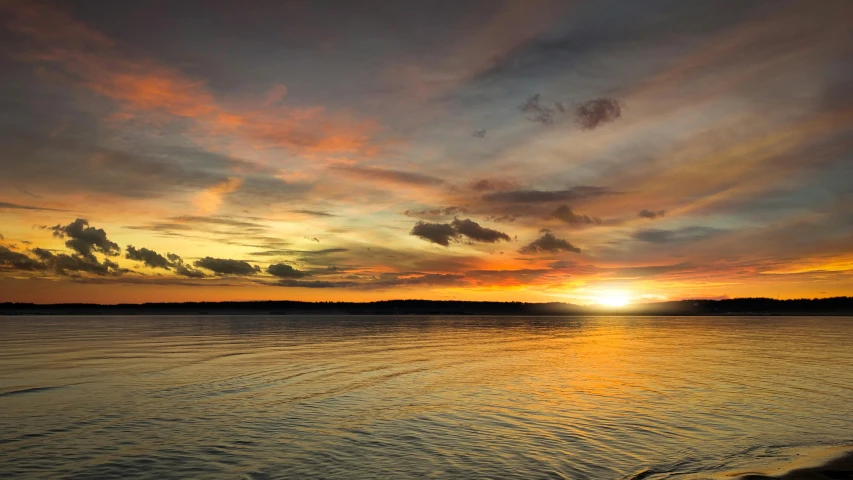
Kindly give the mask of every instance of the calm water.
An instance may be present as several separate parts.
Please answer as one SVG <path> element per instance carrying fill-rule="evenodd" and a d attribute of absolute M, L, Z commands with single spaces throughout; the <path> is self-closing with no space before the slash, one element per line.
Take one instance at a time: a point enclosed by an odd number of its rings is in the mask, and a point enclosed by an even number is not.
<path fill-rule="evenodd" d="M 707 318 L 267 317 L 0 317 L 0 478 L 196 478 L 200 479 L 415 478 L 704 478 L 716 472 L 788 455 L 787 446 L 849 444 L 853 439 L 853 318 Z"/>

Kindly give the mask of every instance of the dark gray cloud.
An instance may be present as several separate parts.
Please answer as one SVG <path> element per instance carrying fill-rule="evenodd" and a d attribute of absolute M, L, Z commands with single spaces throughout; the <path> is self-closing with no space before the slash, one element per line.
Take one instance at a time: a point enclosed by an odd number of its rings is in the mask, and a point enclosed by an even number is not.
<path fill-rule="evenodd" d="M 16 270 L 32 271 L 35 270 L 43 270 L 48 267 L 43 263 L 33 259 L 24 254 L 10 250 L 7 246 L 0 245 L 0 267 L 9 268 Z"/>
<path fill-rule="evenodd" d="M 707 4 L 668 2 L 658 2 L 651 4 L 620 3 L 621 14 L 614 14 L 612 4 L 598 4 L 601 10 L 588 12 L 592 15 L 596 15 L 600 21 L 575 22 L 571 29 L 561 34 L 536 36 L 493 60 L 492 66 L 478 74 L 473 81 L 477 83 L 490 84 L 494 82 L 521 82 L 533 78 L 538 80 L 564 71 L 566 65 L 591 68 L 599 64 L 600 52 L 611 52 L 626 49 L 633 52 L 650 45 L 672 45 L 697 36 L 719 33 L 744 20 L 763 9 L 765 14 L 769 14 L 768 9 L 778 9 L 773 2 L 746 2 L 734 0 L 726 0 Z"/>
<path fill-rule="evenodd" d="M 28 210 L 51 211 L 65 211 L 51 208 L 38 207 L 36 206 L 15 204 L 7 202 L 0 202 L 0 209 L 23 209 Z"/>
<path fill-rule="evenodd" d="M 167 252 L 166 257 L 170 263 L 175 269 L 176 274 L 191 278 L 205 278 L 206 276 L 203 272 L 191 268 L 185 265 L 184 261 L 179 255 Z"/>
<path fill-rule="evenodd" d="M 0 137 L 5 138 L 0 147 L 0 166 L 5 174 L 0 177 L 0 184 L 12 187 L 23 182 L 44 191 L 101 193 L 134 198 L 153 198 L 180 189 L 195 189 L 206 188 L 226 180 L 234 171 L 245 169 L 247 162 L 204 152 L 186 149 L 159 148 L 146 153 L 113 150 L 96 145 L 97 138 L 86 138 L 83 132 L 76 138 L 39 133 L 15 127 L 0 127 Z"/>
<path fill-rule="evenodd" d="M 313 216 L 324 217 L 333 217 L 338 216 L 324 211 L 310 210 L 303 209 L 301 210 L 293 210 L 292 213 L 296 213 L 301 214 Z"/>
<path fill-rule="evenodd" d="M 568 189 L 553 191 L 531 190 L 520 190 L 497 192 L 484 195 L 483 199 L 490 202 L 517 203 L 543 203 L 560 201 L 567 202 L 575 202 L 598 197 L 615 194 L 616 193 L 604 187 L 592 186 L 579 186 Z"/>
<path fill-rule="evenodd" d="M 423 222 L 421 221 L 414 226 L 410 232 L 410 235 L 414 235 L 430 242 L 438 244 L 446 247 L 449 246 L 451 240 L 458 239 L 460 235 L 450 224 L 440 224 Z"/>
<path fill-rule="evenodd" d="M 275 249 L 249 253 L 250 256 L 258 256 L 262 257 L 267 256 L 292 256 L 311 257 L 331 255 L 331 254 L 347 252 L 350 249 L 337 247 L 339 248 L 331 248 L 316 250 L 306 250 L 284 249 Z"/>
<path fill-rule="evenodd" d="M 637 216 L 641 218 L 654 219 L 665 216 L 667 212 L 666 210 L 650 211 L 652 210 L 644 209 L 638 212 Z"/>
<path fill-rule="evenodd" d="M 599 225 L 603 223 L 599 217 L 590 217 L 586 215 L 580 215 L 576 214 L 566 205 L 562 205 L 552 212 L 551 216 L 573 226 L 594 225 Z"/>
<path fill-rule="evenodd" d="M 207 276 L 203 272 L 190 268 L 183 264 L 179 264 L 175 266 L 175 272 L 179 275 L 184 276 L 190 278 L 204 278 Z"/>
<path fill-rule="evenodd" d="M 501 283 L 505 284 L 509 282 L 518 284 L 531 282 L 554 271 L 547 269 L 517 269 L 515 270 L 473 270 L 466 272 L 466 277 L 475 280 L 479 283 L 484 284 L 492 284 Z"/>
<path fill-rule="evenodd" d="M 296 269 L 290 265 L 286 264 L 273 264 L 268 267 L 267 272 L 272 275 L 281 278 L 288 279 L 286 278 L 292 279 L 301 278 L 308 275 L 304 272 L 300 271 Z"/>
<path fill-rule="evenodd" d="M 165 257 L 154 251 L 143 247 L 138 249 L 129 244 L 126 248 L 125 258 L 142 262 L 147 266 L 154 268 L 169 269 L 175 265 Z"/>
<path fill-rule="evenodd" d="M 575 106 L 572 112 L 576 123 L 581 129 L 590 130 L 603 124 L 613 122 L 622 116 L 622 105 L 619 101 L 609 98 L 596 98 Z M 554 123 L 558 115 L 563 115 L 567 113 L 567 107 L 561 102 L 554 102 L 553 107 L 541 103 L 539 94 L 535 94 L 519 107 L 522 112 L 528 114 L 527 120 L 545 125 Z"/>
<path fill-rule="evenodd" d="M 487 179 L 482 179 L 471 184 L 471 188 L 475 191 L 481 192 L 482 191 L 486 191 L 494 189 L 494 187 L 491 181 Z"/>
<path fill-rule="evenodd" d="M 358 286 L 358 283 L 351 281 L 327 281 L 321 280 L 307 281 L 288 279 L 278 280 L 274 285 L 285 287 L 308 288 L 318 289 L 327 288 L 348 288 Z"/>
<path fill-rule="evenodd" d="M 554 121 L 555 108 L 550 107 L 543 105 L 540 101 L 540 94 L 537 93 L 526 100 L 519 108 L 520 110 L 528 115 L 527 119 L 532 122 L 541 123 L 545 125 L 553 123 Z"/>
<path fill-rule="evenodd" d="M 38 247 L 31 249 L 32 253 L 42 260 L 48 260 L 54 258 L 54 253 L 49 250 Z"/>
<path fill-rule="evenodd" d="M 410 233 L 431 242 L 444 246 L 449 246 L 450 242 L 458 240 L 462 235 L 473 241 L 492 243 L 502 240 L 506 241 L 510 241 L 510 237 L 505 233 L 495 230 L 483 227 L 469 219 L 461 220 L 455 219 L 449 224 L 445 224 L 431 223 L 420 221 L 413 228 Z"/>
<path fill-rule="evenodd" d="M 613 122 L 622 116 L 622 105 L 619 101 L 608 98 L 598 98 L 586 102 L 576 107 L 574 111 L 576 123 L 584 130 L 591 130 L 603 124 Z"/>
<path fill-rule="evenodd" d="M 562 251 L 568 251 L 576 253 L 581 253 L 580 249 L 574 246 L 564 239 L 557 238 L 551 233 L 546 231 L 543 236 L 529 244 L 521 248 L 519 252 L 524 254 L 547 253 L 554 253 Z"/>
<path fill-rule="evenodd" d="M 153 285 L 176 286 L 222 287 L 227 287 L 241 285 L 240 283 L 228 283 L 205 281 L 200 282 L 181 278 L 165 276 L 124 276 L 111 278 L 95 277 L 75 277 L 70 280 L 75 283 L 98 285 L 114 285 L 118 284 L 131 285 Z"/>
<path fill-rule="evenodd" d="M 489 221 L 496 223 L 511 223 L 516 221 L 518 217 L 514 215 L 506 214 L 505 215 L 495 216 L 489 216 L 485 218 L 488 222 Z"/>
<path fill-rule="evenodd" d="M 39 199 L 44 198 L 41 196 L 36 194 L 25 189 L 19 189 L 19 191 L 25 195 L 30 197 L 32 198 Z"/>
<path fill-rule="evenodd" d="M 395 183 L 426 186 L 444 184 L 444 180 L 431 176 L 418 173 L 401 171 L 374 167 L 361 167 L 349 165 L 339 165 L 331 167 L 332 169 L 341 172 L 357 177 L 370 180 L 382 180 Z"/>
<path fill-rule="evenodd" d="M 433 286 L 458 284 L 465 276 L 460 274 L 444 274 L 428 273 L 430 274 L 406 275 L 391 274 L 384 276 L 378 280 L 361 285 L 367 288 L 384 288 L 401 286 L 422 285 L 431 285 Z"/>
<path fill-rule="evenodd" d="M 632 238 L 643 242 L 664 244 L 662 243 L 687 242 L 701 240 L 715 235 L 722 232 L 721 230 L 709 227 L 693 226 L 674 230 L 652 229 L 644 229 L 636 231 L 632 234 Z"/>
<path fill-rule="evenodd" d="M 450 226 L 460 234 L 465 236 L 472 240 L 489 243 L 495 243 L 501 240 L 510 241 L 509 235 L 499 231 L 483 227 L 469 219 L 462 220 L 454 219 Z"/>
<path fill-rule="evenodd" d="M 170 221 L 179 224 L 223 225 L 224 226 L 239 227 L 252 229 L 265 230 L 267 227 L 260 223 L 237 219 L 232 217 L 216 216 L 177 216 L 169 218 Z"/>
<path fill-rule="evenodd" d="M 194 266 L 212 271 L 217 274 L 222 275 L 254 275 L 260 271 L 260 267 L 252 265 L 245 261 L 239 260 L 214 258 L 207 256 L 193 263 Z"/>
<path fill-rule="evenodd" d="M 494 190 L 505 190 L 517 187 L 517 183 L 511 181 L 490 179 L 489 179 L 483 179 L 471 182 L 470 185 L 471 189 L 478 192 L 482 192 Z"/>
<path fill-rule="evenodd" d="M 89 273 L 97 275 L 119 275 L 123 272 L 116 263 L 106 259 L 100 263 L 94 256 L 88 257 L 77 254 L 54 253 L 48 250 L 40 248 L 34 248 L 31 252 L 41 259 L 46 266 L 53 269 L 57 275 L 64 276 L 71 276 L 81 272 Z"/>
<path fill-rule="evenodd" d="M 120 248 L 116 243 L 109 240 L 105 231 L 101 229 L 89 226 L 89 222 L 85 219 L 79 218 L 67 225 L 57 225 L 48 228 L 53 231 L 53 235 L 60 238 L 69 238 L 66 242 L 66 246 L 91 262 L 95 260 L 94 254 L 95 252 L 110 256 L 117 256 L 120 252 Z"/>
<path fill-rule="evenodd" d="M 275 283 L 276 286 L 310 288 L 354 288 L 364 290 L 381 289 L 420 285 L 438 286 L 459 284 L 466 276 L 459 274 L 436 274 L 432 273 L 426 274 L 416 273 L 412 274 L 384 274 L 379 279 L 374 278 L 366 281 L 355 281 L 363 278 L 349 275 L 348 280 L 326 280 L 306 281 L 290 279 L 284 279 Z"/>
<path fill-rule="evenodd" d="M 118 275 L 122 273 L 118 265 L 108 259 L 104 259 L 102 263 L 85 257 L 74 255 L 58 254 L 54 261 L 54 266 L 58 274 L 63 275 L 68 275 L 68 272 L 83 272 L 92 273 L 98 275 L 107 275 L 111 274 Z"/>
<path fill-rule="evenodd" d="M 669 265 L 656 265 L 629 267 L 625 267 L 610 269 L 600 269 L 618 278 L 645 278 L 674 273 L 692 271 L 698 268 L 691 263 L 687 262 Z"/>
<path fill-rule="evenodd" d="M 459 214 L 465 214 L 469 212 L 465 207 L 451 206 L 447 207 L 441 207 L 433 209 L 415 210 L 406 210 L 404 214 L 410 217 L 429 218 L 433 218 L 445 216 L 451 216 Z"/>
<path fill-rule="evenodd" d="M 473 137 L 480 138 L 485 138 L 486 136 L 487 131 L 486 129 L 482 129 L 480 130 L 475 130 L 472 134 Z"/>

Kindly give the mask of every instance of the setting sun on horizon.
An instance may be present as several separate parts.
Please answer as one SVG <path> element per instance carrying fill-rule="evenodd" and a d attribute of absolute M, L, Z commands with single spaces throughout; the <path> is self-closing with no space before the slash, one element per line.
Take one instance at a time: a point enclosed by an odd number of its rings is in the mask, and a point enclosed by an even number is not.
<path fill-rule="evenodd" d="M 627 292 L 619 290 L 608 290 L 602 292 L 596 296 L 596 301 L 598 305 L 609 307 L 623 307 L 629 305 L 632 301 L 631 297 Z"/>

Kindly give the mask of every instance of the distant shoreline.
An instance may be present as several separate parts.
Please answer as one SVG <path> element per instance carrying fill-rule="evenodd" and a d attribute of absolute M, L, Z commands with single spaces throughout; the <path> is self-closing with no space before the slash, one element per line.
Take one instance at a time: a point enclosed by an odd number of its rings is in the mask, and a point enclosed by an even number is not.
<path fill-rule="evenodd" d="M 94 304 L 56 304 L 0 303 L 0 315 L 460 315 L 519 316 L 592 316 L 596 315 L 619 316 L 809 316 L 853 316 L 853 297 L 834 297 L 821 299 L 779 300 L 763 298 L 749 298 L 718 300 L 688 300 L 641 304 L 615 308 L 576 305 L 563 303 L 484 302 L 462 301 L 394 300 L 371 302 L 315 302 L 281 301 L 153 303 L 104 305 Z"/>

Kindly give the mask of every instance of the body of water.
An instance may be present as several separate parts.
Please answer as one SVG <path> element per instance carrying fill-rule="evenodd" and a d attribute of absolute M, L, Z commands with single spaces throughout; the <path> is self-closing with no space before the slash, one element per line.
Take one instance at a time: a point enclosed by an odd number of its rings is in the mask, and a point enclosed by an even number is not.
<path fill-rule="evenodd" d="M 546 317 L 535 318 L 461 317 L 186 316 L 182 317 L 0 317 L 0 478 L 89 479 L 233 479 L 384 478 L 539 479 L 705 478 L 768 461 L 786 460 L 802 448 L 853 443 L 853 317 Z"/>

